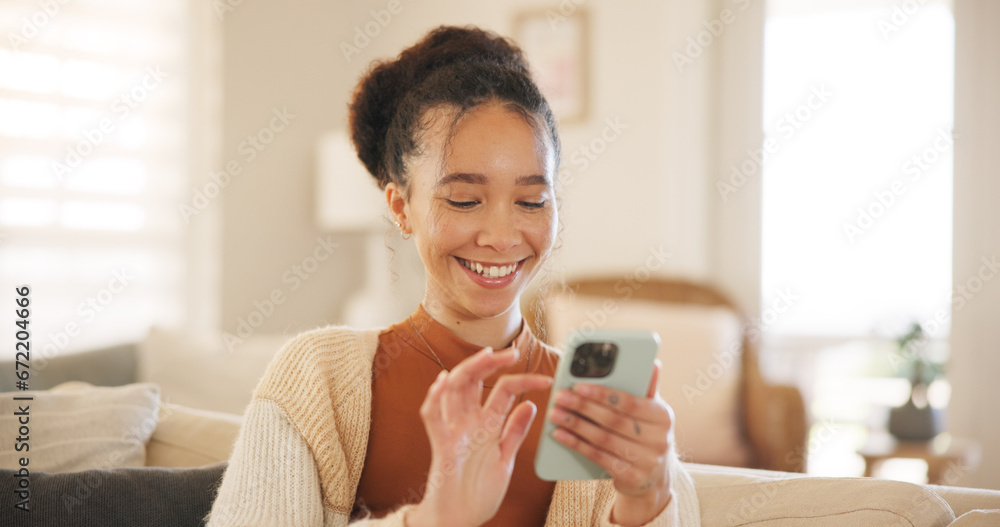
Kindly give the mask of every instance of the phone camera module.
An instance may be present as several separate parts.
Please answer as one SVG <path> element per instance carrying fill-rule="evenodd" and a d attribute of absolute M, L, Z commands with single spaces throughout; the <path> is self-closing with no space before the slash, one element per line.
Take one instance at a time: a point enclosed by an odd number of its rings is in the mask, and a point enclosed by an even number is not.
<path fill-rule="evenodd" d="M 576 377 L 591 378 L 607 377 L 612 370 L 618 350 L 617 345 L 611 342 L 585 342 L 575 349 L 569 373 Z"/>

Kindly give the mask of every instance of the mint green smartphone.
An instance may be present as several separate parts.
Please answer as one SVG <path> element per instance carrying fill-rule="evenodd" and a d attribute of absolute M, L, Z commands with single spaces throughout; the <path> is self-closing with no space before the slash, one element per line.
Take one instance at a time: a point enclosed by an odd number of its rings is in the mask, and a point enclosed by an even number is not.
<path fill-rule="evenodd" d="M 554 405 L 554 397 L 558 390 L 571 387 L 578 383 L 590 383 L 605 386 L 640 396 L 645 396 L 651 380 L 655 359 L 660 341 L 659 336 L 653 331 L 596 329 L 584 332 L 578 330 L 570 334 L 565 343 L 558 365 L 550 398 L 546 412 L 541 415 L 545 417 L 535 459 L 535 471 L 539 478 L 550 481 L 567 480 L 602 479 L 611 477 L 603 469 L 576 451 L 564 446 L 551 436 L 557 426 L 547 418 L 548 412 Z"/>

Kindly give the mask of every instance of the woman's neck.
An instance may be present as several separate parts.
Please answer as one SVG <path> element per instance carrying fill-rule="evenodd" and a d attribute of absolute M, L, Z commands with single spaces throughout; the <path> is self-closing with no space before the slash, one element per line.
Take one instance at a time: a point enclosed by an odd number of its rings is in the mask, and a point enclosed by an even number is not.
<path fill-rule="evenodd" d="M 439 323 L 464 341 L 483 347 L 490 346 L 498 350 L 507 347 L 520 333 L 523 319 L 517 302 L 507 311 L 497 316 L 489 318 L 474 317 L 458 313 L 437 302 L 429 302 L 426 297 L 422 305 L 427 313 Z"/>

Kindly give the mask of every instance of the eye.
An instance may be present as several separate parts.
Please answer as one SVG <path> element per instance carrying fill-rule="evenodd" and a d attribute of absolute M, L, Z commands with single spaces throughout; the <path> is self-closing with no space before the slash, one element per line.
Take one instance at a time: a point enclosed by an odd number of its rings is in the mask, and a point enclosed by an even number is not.
<path fill-rule="evenodd" d="M 546 206 L 547 202 L 543 200 L 539 202 L 521 201 L 517 202 L 519 205 L 528 209 L 541 209 Z"/>
<path fill-rule="evenodd" d="M 450 205 L 460 209 L 469 209 L 480 203 L 477 201 L 455 201 L 448 199 L 450 200 L 446 200 L 448 203 Z"/>

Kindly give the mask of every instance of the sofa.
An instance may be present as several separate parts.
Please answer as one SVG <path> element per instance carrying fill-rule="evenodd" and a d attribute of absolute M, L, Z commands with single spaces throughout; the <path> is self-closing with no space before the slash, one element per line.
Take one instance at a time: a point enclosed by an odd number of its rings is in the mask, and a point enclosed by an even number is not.
<path fill-rule="evenodd" d="M 132 345 L 51 359 L 37 375 L 31 412 L 32 441 L 44 441 L 43 432 L 54 438 L 50 451 L 40 444 L 29 461 L 31 526 L 115 525 L 198 526 L 209 509 L 240 426 L 240 414 L 201 409 L 165 400 L 157 383 L 141 381 L 135 372 L 142 370 L 141 346 Z M 704 526 L 941 525 L 958 527 L 1000 525 L 1000 491 L 914 484 L 868 478 L 820 478 L 793 473 L 690 463 L 686 465 L 695 482 Z M 8 444 L 0 445 L 0 493 L 14 497 L 0 514 L 0 525 L 22 525 L 26 514 L 16 509 L 22 478 L 18 478 L 17 453 L 10 455 Z M 27 392 L 0 394 L 0 428 L 17 427 L 9 420 L 15 410 L 13 397 Z M 98 431 L 87 425 L 97 422 L 109 425 Z M 65 464 L 46 466 L 46 461 Z"/>

